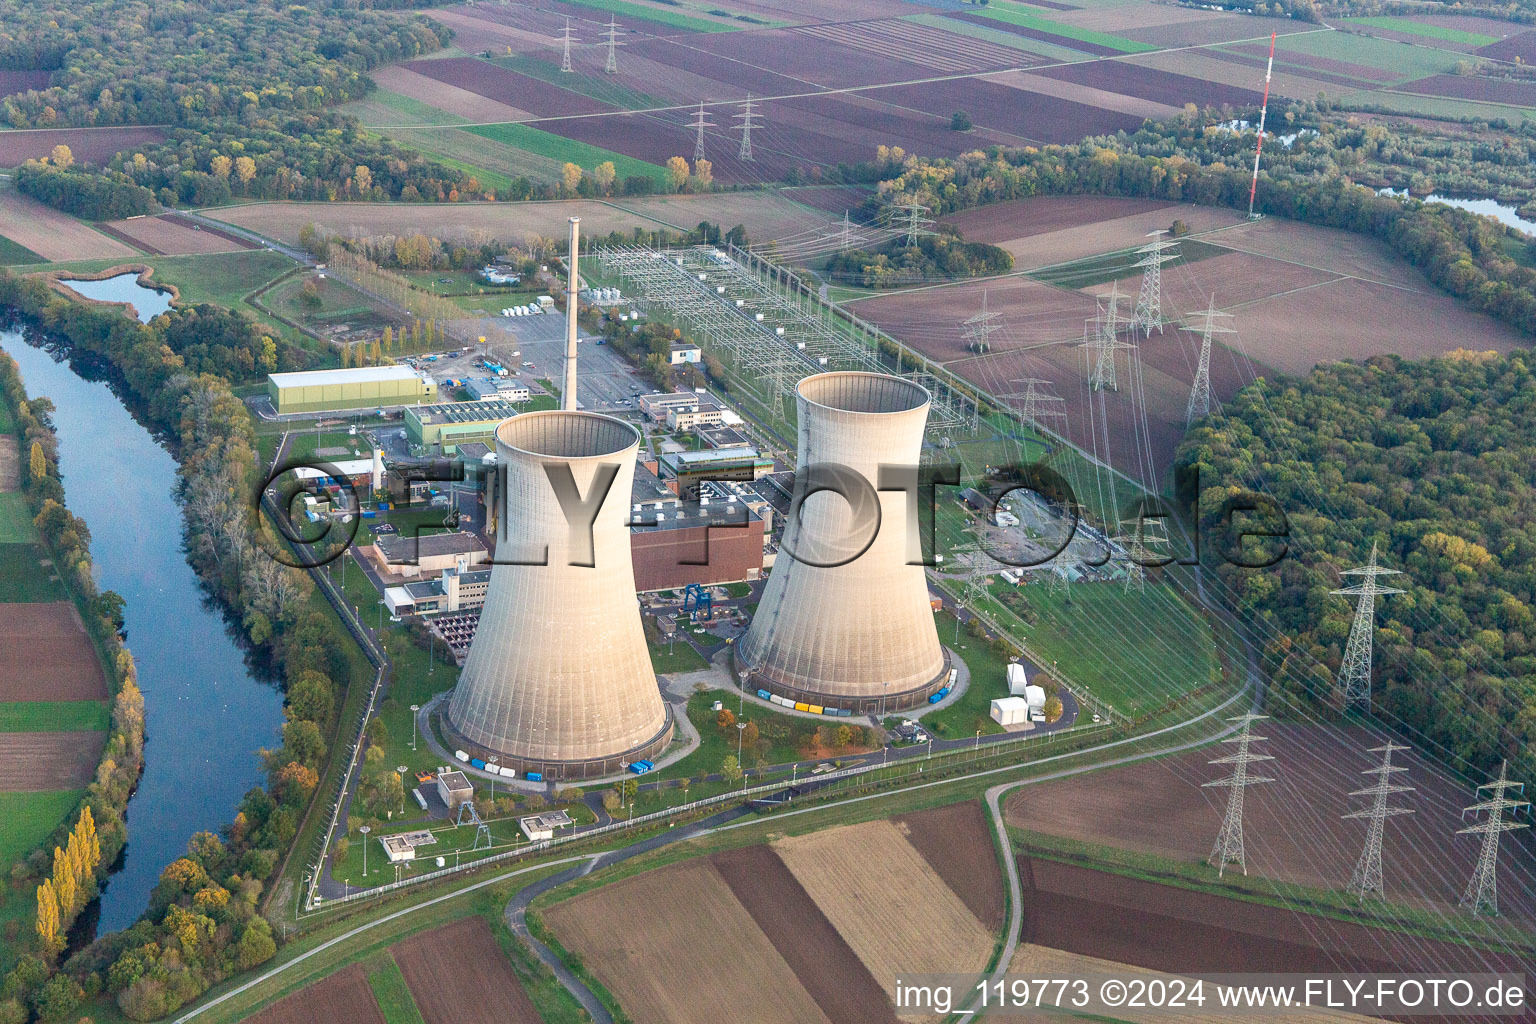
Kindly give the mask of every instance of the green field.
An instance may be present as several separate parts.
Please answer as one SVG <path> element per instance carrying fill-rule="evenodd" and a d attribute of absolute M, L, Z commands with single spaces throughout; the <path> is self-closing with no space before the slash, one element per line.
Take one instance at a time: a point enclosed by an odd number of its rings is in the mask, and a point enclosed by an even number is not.
<path fill-rule="evenodd" d="M 669 11 L 621 0 L 572 0 L 578 5 L 681 29 L 706 33 L 734 31 L 741 27 L 721 24 L 678 12 Z M 776 26 L 782 23 L 751 19 L 751 23 L 766 26 Z"/>
<path fill-rule="evenodd" d="M 1140 273 L 1134 266 L 1143 257 L 1132 249 L 1102 254 L 1032 272 L 1026 275 L 1040 282 L 1070 289 L 1080 289 L 1127 278 Z M 1224 247 L 1186 238 L 1180 240 L 1180 258 L 1175 265 L 1181 265 L 1232 252 Z M 1129 298 L 1134 303 L 1134 295 Z"/>
<path fill-rule="evenodd" d="M 20 701 L 16 702 L 0 702 L 0 732 L 101 731 L 108 729 L 110 722 L 110 711 L 105 701 Z"/>
<path fill-rule="evenodd" d="M 1479 118 L 1489 120 L 1499 118 L 1510 120 L 1521 118 L 1528 120 L 1536 119 L 1536 109 L 1411 93 L 1412 82 L 1398 89 L 1352 93 L 1339 97 L 1341 103 L 1352 108 L 1372 109 L 1377 108 L 1391 112 L 1452 119 Z"/>
<path fill-rule="evenodd" d="M 1042 56 L 1054 61 L 1065 62 L 1078 62 L 1092 58 L 1083 52 L 1041 40 L 1032 39 L 999 29 L 992 28 L 935 14 L 903 15 L 903 20 L 939 29 L 947 33 L 969 37 L 1013 49 Z"/>
<path fill-rule="evenodd" d="M 1464 58 L 1462 54 L 1375 37 L 1343 32 L 1309 32 L 1280 37 L 1277 43 L 1277 59 L 1283 59 L 1285 52 L 1293 52 L 1369 66 L 1400 75 L 1402 81 L 1453 71 L 1456 63 Z"/>
<path fill-rule="evenodd" d="M 494 57 L 489 62 L 498 66 L 588 97 L 625 109 L 642 109 L 666 106 L 668 102 L 619 84 L 609 76 L 592 74 L 562 72 L 556 63 L 526 55 Z"/>
<path fill-rule="evenodd" d="M 1379 28 L 1443 41 L 1460 43 L 1477 47 L 1486 46 L 1499 41 L 1501 37 L 1469 32 L 1445 27 L 1420 23 L 1406 18 L 1387 16 L 1372 16 L 1342 19 L 1348 24 Z"/>
<path fill-rule="evenodd" d="M 0 864 L 10 865 L 39 846 L 70 813 L 83 795 L 83 790 L 69 790 L 32 793 L 16 793 L 0 792 L 0 821 L 5 821 L 5 827 L 0 830 Z"/>
<path fill-rule="evenodd" d="M 6 237 L 0 235 L 0 266 L 4 266 L 39 263 L 44 262 L 44 258 Z"/>
<path fill-rule="evenodd" d="M 708 667 L 702 656 L 690 645 L 685 642 L 672 644 L 661 643 L 650 648 L 650 655 L 654 672 L 659 673 L 671 674 L 702 670 Z"/>
<path fill-rule="evenodd" d="M 957 631 L 957 620 L 949 612 L 940 612 L 934 616 L 940 642 L 954 650 L 965 663 L 969 672 L 969 686 L 960 697 L 942 710 L 924 715 L 918 720 L 939 738 L 952 739 L 973 735 L 979 730 L 984 736 L 1004 731 L 990 716 L 990 700 L 1006 695 L 1006 661 L 985 641 L 971 636 L 962 628 Z"/>
<path fill-rule="evenodd" d="M 32 520 L 31 512 L 24 496 L 19 492 L 0 493 L 0 544 L 16 544 L 35 543 L 38 539 Z"/>
<path fill-rule="evenodd" d="M 1007 0 L 995 0 L 989 6 L 977 8 L 975 12 L 991 19 L 1067 38 L 1111 48 L 1124 53 L 1138 53 L 1159 50 L 1157 46 L 1102 32 L 1080 28 L 1041 17 L 1028 11 L 1025 7 Z"/>
<path fill-rule="evenodd" d="M 336 110 L 356 117 L 365 125 L 436 125 L 462 123 L 467 120 L 412 97 L 379 88 L 364 99 L 341 105 Z"/>
<path fill-rule="evenodd" d="M 105 259 L 34 265 L 16 268 L 23 272 L 58 270 L 95 272 L 128 262 L 145 264 L 156 268 L 152 281 L 177 286 L 180 304 L 209 303 L 255 311 L 241 303 L 245 296 L 296 265 L 290 259 L 272 250 L 254 249 L 223 253 L 176 256 L 137 256 L 130 259 Z"/>
<path fill-rule="evenodd" d="M 387 1024 L 424 1024 L 420 1011 L 397 964 L 391 955 L 384 954 L 369 964 L 368 982 Z"/>
<path fill-rule="evenodd" d="M 669 171 L 656 165 L 517 123 L 471 127 L 459 130 L 557 161 L 575 163 L 588 170 L 605 161 L 613 161 L 619 181 L 633 175 L 649 176 L 661 186 L 669 182 Z"/>
<path fill-rule="evenodd" d="M 50 578 L 51 569 L 44 571 L 39 568 L 40 561 L 47 557 L 44 549 L 33 543 L 0 543 L 0 603 L 50 602 L 68 600 L 68 595 L 58 578 Z"/>
<path fill-rule="evenodd" d="M 480 137 L 458 128 L 395 128 L 388 132 L 389 137 L 420 151 L 432 158 L 469 170 L 492 188 L 504 188 L 507 182 L 521 176 L 537 181 L 555 181 L 560 178 L 560 162 L 524 150 L 511 148 L 493 139 Z"/>

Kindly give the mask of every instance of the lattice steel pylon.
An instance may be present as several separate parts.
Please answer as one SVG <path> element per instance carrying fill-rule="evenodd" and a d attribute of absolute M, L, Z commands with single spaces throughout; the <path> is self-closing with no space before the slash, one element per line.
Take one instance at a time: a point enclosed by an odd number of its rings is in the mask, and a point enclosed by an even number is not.
<path fill-rule="evenodd" d="M 1262 741 L 1266 737 L 1252 736 L 1251 729 L 1253 722 L 1264 719 L 1269 716 L 1247 713 L 1227 720 L 1241 725 L 1239 734 L 1222 742 L 1238 744 L 1237 754 L 1211 760 L 1209 764 L 1229 764 L 1233 766 L 1233 774 L 1224 779 L 1205 783 L 1204 788 L 1221 786 L 1230 789 L 1228 802 L 1222 825 L 1208 861 L 1218 868 L 1218 877 L 1223 874 L 1225 866 L 1232 863 L 1238 864 L 1246 875 L 1244 824 L 1244 794 L 1247 786 L 1275 781 L 1271 778 L 1251 775 L 1248 770 L 1249 765 L 1274 759 L 1270 756 L 1250 753 L 1251 742 Z"/>
<path fill-rule="evenodd" d="M 616 43 L 618 32 L 615 16 L 611 15 L 610 24 L 605 31 L 607 46 L 607 57 L 604 71 L 609 74 L 617 74 L 618 70 L 616 51 Z"/>
<path fill-rule="evenodd" d="M 741 140 L 738 152 L 738 160 L 749 162 L 754 161 L 751 138 L 751 132 L 755 124 L 753 119 L 756 115 L 753 108 L 753 103 L 750 93 L 748 93 L 742 113 L 733 115 L 734 119 L 741 121 Z"/>
<path fill-rule="evenodd" d="M 561 71 L 567 73 L 573 72 L 572 55 L 572 44 L 573 40 L 570 20 L 567 16 L 562 34 L 563 48 Z"/>
<path fill-rule="evenodd" d="M 1120 317 L 1119 312 L 1120 295 L 1117 281 L 1112 286 L 1106 305 L 1100 308 L 1099 314 L 1085 325 L 1085 339 L 1081 346 L 1087 350 L 1089 369 L 1089 381 L 1092 391 L 1118 390 L 1118 379 L 1115 352 L 1132 346 L 1119 340 Z"/>
<path fill-rule="evenodd" d="M 1154 531 L 1148 531 L 1148 518 L 1138 515 L 1135 528 L 1129 536 L 1118 536 L 1111 539 L 1126 551 L 1127 563 L 1125 567 L 1124 592 L 1145 592 L 1146 568 L 1153 563 L 1154 551 L 1152 545 L 1166 548 L 1167 538 L 1161 531 L 1161 521 L 1154 520 Z M 1149 536 L 1149 532 L 1156 532 L 1157 536 Z"/>
<path fill-rule="evenodd" d="M 1375 600 L 1377 596 L 1404 593 L 1401 589 L 1383 586 L 1376 582 L 1377 577 L 1400 574 L 1401 571 L 1379 567 L 1377 563 L 1377 546 L 1374 541 L 1368 563 L 1362 567 L 1341 572 L 1342 576 L 1360 576 L 1365 578 L 1360 584 L 1331 591 L 1335 595 L 1358 596 L 1359 600 L 1338 677 L 1343 694 L 1343 703 L 1346 708 L 1361 702 L 1369 710 L 1371 703 Z"/>
<path fill-rule="evenodd" d="M 695 162 L 705 158 L 705 135 L 706 129 L 715 127 L 708 119 L 704 101 L 700 100 L 698 109 L 694 114 L 690 127 L 695 130 L 695 145 L 693 158 Z"/>
<path fill-rule="evenodd" d="M 904 246 L 910 248 L 916 245 L 917 237 L 933 233 L 929 230 L 934 220 L 925 216 L 929 211 L 928 207 L 919 203 L 913 202 L 900 205 L 894 208 L 904 212 L 905 228 L 903 233 L 905 237 Z"/>
<path fill-rule="evenodd" d="M 1213 295 L 1208 310 L 1195 315 L 1201 322 L 1183 329 L 1200 332 L 1201 344 L 1197 368 L 1186 411 L 1186 428 L 1194 422 L 1209 415 L 1211 405 L 1210 360 L 1213 333 L 1236 333 L 1234 328 L 1216 325 L 1216 317 L 1232 317 L 1229 313 L 1216 311 Z"/>
<path fill-rule="evenodd" d="M 1161 265 L 1178 258 L 1177 241 L 1162 240 L 1160 236 L 1167 233 L 1165 229 L 1148 233 L 1153 242 L 1136 250 L 1144 258 L 1134 265 L 1144 270 L 1140 290 L 1132 319 L 1132 330 L 1142 330 L 1148 338 L 1155 328 L 1161 334 L 1164 322 L 1161 309 Z"/>
<path fill-rule="evenodd" d="M 962 322 L 962 328 L 966 341 L 967 349 L 978 354 L 990 351 L 992 334 L 1002 329 L 1004 325 L 997 321 L 1004 315 L 1000 312 L 988 310 L 986 289 L 984 289 L 980 311 Z"/>
<path fill-rule="evenodd" d="M 853 246 L 853 226 L 849 211 L 845 209 L 845 214 L 841 229 L 839 249 L 845 251 Z"/>
<path fill-rule="evenodd" d="M 1044 421 L 1060 422 L 1062 428 L 1056 433 L 1064 435 L 1066 430 L 1065 399 L 1047 393 L 1042 389 L 1050 387 L 1051 381 L 1040 378 L 1021 378 L 1010 380 L 1012 384 L 1023 385 L 1023 390 L 1010 392 L 997 396 L 1003 399 L 1017 401 L 1016 412 L 1020 420 L 1040 430 L 1048 429 Z"/>
<path fill-rule="evenodd" d="M 1528 827 L 1526 823 L 1510 821 L 1504 817 L 1505 811 L 1516 811 L 1531 806 L 1529 801 L 1508 799 L 1505 794 L 1509 789 L 1523 794 L 1524 784 L 1508 781 L 1506 760 L 1495 782 L 1479 785 L 1475 791 L 1475 797 L 1485 790 L 1491 791 L 1491 797 L 1477 802 L 1464 809 L 1463 815 L 1486 812 L 1486 817 L 1478 824 L 1458 830 L 1458 834 L 1480 834 L 1483 838 L 1478 860 L 1471 879 L 1460 903 L 1471 908 L 1473 914 L 1486 913 L 1490 916 L 1498 916 L 1496 877 L 1500 837 L 1505 832 Z"/>
<path fill-rule="evenodd" d="M 1345 819 L 1369 819 L 1365 846 L 1353 870 L 1347 889 L 1362 900 L 1368 895 L 1384 898 L 1384 880 L 1382 863 L 1383 843 L 1386 818 L 1413 813 L 1413 809 L 1389 806 L 1390 796 L 1414 791 L 1414 787 L 1399 785 L 1391 781 L 1393 775 L 1409 769 L 1392 765 L 1392 753 L 1411 748 L 1390 742 L 1369 750 L 1373 753 L 1384 755 L 1379 766 L 1361 773 L 1379 776 L 1371 787 L 1351 792 L 1349 796 L 1370 796 L 1372 800 L 1370 808 L 1341 815 Z"/>

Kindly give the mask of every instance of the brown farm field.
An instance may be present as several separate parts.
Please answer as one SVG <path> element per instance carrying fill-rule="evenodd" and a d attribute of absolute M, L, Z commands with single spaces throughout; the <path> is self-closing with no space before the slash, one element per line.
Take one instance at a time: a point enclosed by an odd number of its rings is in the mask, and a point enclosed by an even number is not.
<path fill-rule="evenodd" d="M 108 734 L 104 731 L 66 731 L 62 732 L 0 732 L 0 792 L 41 792 L 84 788 L 92 779 Z"/>
<path fill-rule="evenodd" d="M 893 819 L 898 829 L 986 928 L 995 932 L 1001 930 L 1005 922 L 1004 880 L 993 845 L 991 824 L 980 801 L 972 800 L 905 815 Z"/>
<path fill-rule="evenodd" d="M 251 248 L 250 243 L 232 240 L 213 231 L 203 230 L 184 220 L 164 216 L 136 218 L 109 222 L 103 226 L 112 230 L 115 235 L 126 238 L 153 255 L 192 255 L 236 251 Z"/>
<path fill-rule="evenodd" d="M 0 605 L 0 679 L 0 701 L 45 701 L 106 699 L 109 695 L 101 666 L 77 610 L 70 601 Z"/>
<path fill-rule="evenodd" d="M 354 964 L 279 1001 L 247 1019 L 248 1024 L 364 1024 L 386 1024 L 362 966 Z"/>
<path fill-rule="evenodd" d="M 474 916 L 414 936 L 390 948 L 425 1024 L 540 1024 L 541 1019 L 483 917 Z"/>
<path fill-rule="evenodd" d="M 368 234 L 423 232 L 441 237 L 463 237 L 474 231 L 487 231 L 500 240 L 518 242 L 532 234 L 563 238 L 569 216 L 581 216 L 584 234 L 605 234 L 613 230 L 629 230 L 638 224 L 648 228 L 663 226 L 600 202 L 584 200 L 537 203 L 501 204 L 472 203 L 444 204 L 344 203 L 310 203 L 276 202 L 252 204 L 209 211 L 210 216 L 290 244 L 296 243 L 299 231 L 306 223 L 318 223 L 334 232 Z"/>
<path fill-rule="evenodd" d="M 423 74 L 407 65 L 397 65 L 380 69 L 370 74 L 380 87 L 418 100 L 467 121 L 484 122 L 520 120 L 533 116 L 527 111 L 482 95 L 443 80 L 439 77 Z M 389 122 L 399 124 L 399 120 Z"/>
<path fill-rule="evenodd" d="M 9 189 L 0 191 L 0 224 L 6 237 L 50 261 L 63 261 L 134 256 L 139 254 L 127 245 L 96 230 L 83 222 Z M 4 145 L 3 136 L 10 133 L 0 133 L 0 146 Z"/>
<path fill-rule="evenodd" d="M 102 163 L 120 151 L 162 140 L 165 136 L 161 129 L 149 127 L 111 127 L 97 128 L 41 129 L 18 131 L 0 131 L 0 167 L 14 167 L 28 160 L 48 156 L 56 145 L 67 144 L 77 162 Z"/>

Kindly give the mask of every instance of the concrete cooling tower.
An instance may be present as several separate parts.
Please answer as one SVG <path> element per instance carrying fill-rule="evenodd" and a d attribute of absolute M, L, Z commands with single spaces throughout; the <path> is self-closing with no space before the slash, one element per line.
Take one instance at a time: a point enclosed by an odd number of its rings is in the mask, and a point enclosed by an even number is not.
<path fill-rule="evenodd" d="M 798 386 L 798 466 L 795 489 L 802 511 L 788 516 L 783 543 L 752 624 L 737 647 L 737 665 L 747 685 L 801 702 L 869 714 L 921 704 L 947 680 L 949 657 L 937 638 L 922 564 L 909 564 L 909 533 L 918 530 L 904 491 L 865 492 L 864 504 L 879 506 L 879 527 L 866 550 L 872 507 L 863 509 L 865 526 L 859 528 L 859 510 L 839 493 L 817 490 L 804 468 L 827 463 L 842 464 L 876 489 L 880 466 L 917 467 L 930 399 L 924 388 L 901 378 L 861 372 L 832 372 L 807 377 Z"/>
<path fill-rule="evenodd" d="M 622 762 L 654 757 L 668 745 L 673 725 L 652 669 L 637 602 L 627 522 L 639 433 L 621 420 L 586 412 L 546 411 L 523 414 L 500 423 L 495 434 L 502 483 L 495 564 L 477 632 L 443 723 L 447 736 L 474 757 L 498 757 L 502 766 L 543 773 L 546 778 L 584 778 L 617 773 Z M 614 474 L 589 532 L 570 525 L 556 485 L 567 480 L 564 507 L 583 505 L 608 473 Z M 571 518 L 583 524 L 592 512 L 573 507 Z M 500 564 L 516 560 L 548 564 Z"/>

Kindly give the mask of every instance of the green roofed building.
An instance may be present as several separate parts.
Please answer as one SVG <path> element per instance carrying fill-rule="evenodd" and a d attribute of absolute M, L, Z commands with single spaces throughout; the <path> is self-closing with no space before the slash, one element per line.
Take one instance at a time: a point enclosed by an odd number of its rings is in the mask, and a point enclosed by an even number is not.
<path fill-rule="evenodd" d="M 476 442 L 494 446 L 495 426 L 519 413 L 518 405 L 500 398 L 408 408 L 405 412 L 407 435 L 411 444 L 429 448 L 440 444 L 443 455 L 453 455 L 459 446 Z"/>
<path fill-rule="evenodd" d="M 437 401 L 437 384 L 431 378 L 406 365 L 383 366 L 269 374 L 268 380 L 269 395 L 274 408 L 279 415 L 404 406 Z"/>

